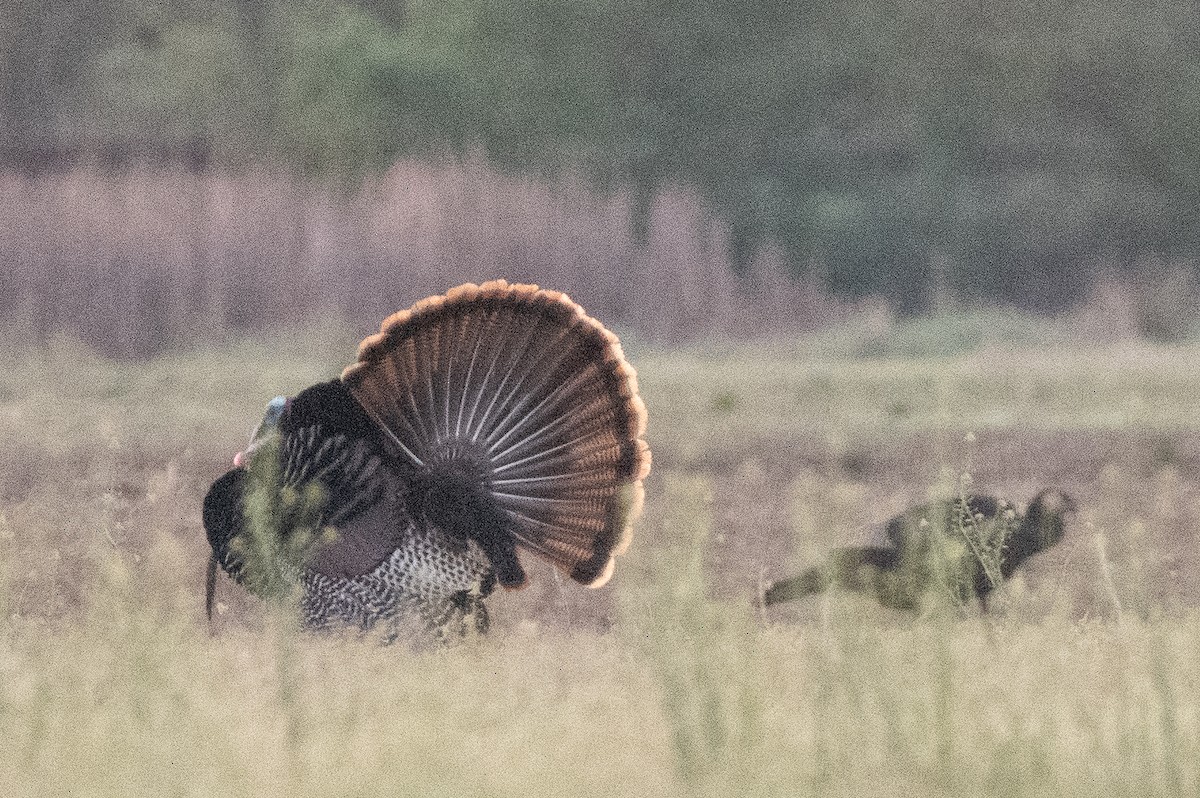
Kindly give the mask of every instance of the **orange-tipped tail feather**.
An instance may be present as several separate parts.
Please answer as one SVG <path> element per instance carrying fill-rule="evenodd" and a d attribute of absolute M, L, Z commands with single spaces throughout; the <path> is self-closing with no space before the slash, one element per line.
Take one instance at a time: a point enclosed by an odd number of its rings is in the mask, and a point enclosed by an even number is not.
<path fill-rule="evenodd" d="M 490 545 L 499 546 L 496 535 L 511 536 L 509 545 L 535 553 L 586 586 L 599 587 L 611 577 L 615 558 L 626 551 L 643 498 L 642 481 L 649 472 L 651 456 L 644 438 L 647 411 L 638 394 L 635 370 L 625 360 L 618 338 L 564 294 L 498 280 L 479 285 L 467 284 L 392 315 L 359 346 L 358 360 L 344 371 L 341 379 L 383 432 L 397 459 L 434 479 L 465 480 L 498 506 L 508 520 L 507 530 L 488 530 Z"/>

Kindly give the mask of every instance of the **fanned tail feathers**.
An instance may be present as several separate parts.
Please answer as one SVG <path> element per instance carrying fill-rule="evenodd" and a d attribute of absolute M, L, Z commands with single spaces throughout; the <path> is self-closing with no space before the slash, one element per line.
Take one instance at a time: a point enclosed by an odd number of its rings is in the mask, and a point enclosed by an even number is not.
<path fill-rule="evenodd" d="M 382 430 L 395 456 L 444 491 L 468 488 L 503 512 L 494 520 L 504 528 L 480 530 L 476 537 L 495 560 L 515 544 L 548 560 L 582 584 L 599 587 L 612 576 L 613 558 L 625 552 L 631 537 L 631 523 L 640 511 L 651 454 L 644 440 L 646 411 L 637 391 L 636 376 L 613 335 L 564 294 L 501 281 L 467 284 L 386 318 L 379 333 L 362 341 L 357 361 L 341 375 L 353 395 Z M 508 581 L 501 563 L 496 564 L 501 582 L 515 587 L 525 579 L 518 565 Z"/>

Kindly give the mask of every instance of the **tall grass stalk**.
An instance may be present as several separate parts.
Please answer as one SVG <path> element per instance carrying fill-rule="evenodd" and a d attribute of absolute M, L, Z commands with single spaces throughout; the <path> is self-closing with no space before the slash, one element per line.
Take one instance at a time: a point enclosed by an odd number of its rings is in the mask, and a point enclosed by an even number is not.
<path fill-rule="evenodd" d="M 712 485 L 708 479 L 673 475 L 668 477 L 664 498 L 668 511 L 661 531 L 669 543 L 657 552 L 637 601 L 626 601 L 623 624 L 649 661 L 660 685 L 662 707 L 670 730 L 678 776 L 689 789 L 719 794 L 747 778 L 754 779 L 762 754 L 762 716 L 766 699 L 749 600 L 743 607 L 715 602 L 708 594 L 706 552 L 712 536 Z"/>
<path fill-rule="evenodd" d="M 243 576 L 247 586 L 268 601 L 269 634 L 273 647 L 277 702 L 285 724 L 285 745 L 286 779 L 291 789 L 299 790 L 306 778 L 307 767 L 304 756 L 307 728 L 298 657 L 299 618 L 296 605 L 298 564 L 304 562 L 308 550 L 323 532 L 319 526 L 322 511 L 327 497 L 321 485 L 314 481 L 299 489 L 285 484 L 280 462 L 279 437 L 271 436 L 264 440 L 255 455 L 248 472 L 249 486 L 245 501 L 245 533 L 232 541 L 245 562 Z"/>

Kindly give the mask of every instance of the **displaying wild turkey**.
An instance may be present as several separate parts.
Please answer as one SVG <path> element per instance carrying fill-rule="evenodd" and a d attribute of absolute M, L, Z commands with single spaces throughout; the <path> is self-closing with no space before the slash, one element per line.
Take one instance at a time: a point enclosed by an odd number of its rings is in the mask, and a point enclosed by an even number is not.
<path fill-rule="evenodd" d="M 466 284 L 393 315 L 359 346 L 358 359 L 336 379 L 272 400 L 246 451 L 234 457 L 234 468 L 215 481 L 204 501 L 203 520 L 211 547 L 206 606 L 211 617 L 217 566 L 252 592 L 269 596 L 298 587 L 303 623 L 312 628 L 345 625 L 367 630 L 386 620 L 389 634 L 444 634 L 488 624 L 483 601 L 497 584 L 518 589 L 527 583 L 522 556 L 538 555 L 586 587 L 603 586 L 631 539 L 631 520 L 639 513 L 651 456 L 643 437 L 646 417 L 633 370 L 625 360 L 618 339 L 564 294 L 497 280 L 480 285 Z"/>
<path fill-rule="evenodd" d="M 833 585 L 872 595 L 886 607 L 916 611 L 929 590 L 938 591 L 960 605 L 977 596 L 986 611 L 988 595 L 1027 558 L 1058 543 L 1064 536 L 1065 514 L 1076 509 L 1070 497 L 1054 489 L 1037 494 L 1022 518 L 1011 506 L 990 496 L 973 496 L 919 506 L 891 519 L 885 528 L 886 545 L 836 548 L 824 564 L 807 569 L 799 575 L 770 584 L 763 595 L 763 604 L 770 605 L 822 592 Z"/>

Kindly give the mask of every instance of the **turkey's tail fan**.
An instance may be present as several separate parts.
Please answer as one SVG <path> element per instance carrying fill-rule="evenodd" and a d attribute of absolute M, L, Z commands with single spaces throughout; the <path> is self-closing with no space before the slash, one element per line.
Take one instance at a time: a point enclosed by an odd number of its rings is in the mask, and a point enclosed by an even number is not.
<path fill-rule="evenodd" d="M 343 371 L 342 380 L 377 425 L 396 459 L 411 466 L 427 518 L 452 530 L 461 518 L 462 533 L 475 539 L 489 556 L 502 585 L 519 588 L 526 581 L 515 551 L 522 547 L 554 564 L 582 584 L 599 587 L 611 577 L 614 557 L 623 553 L 630 542 L 632 520 L 640 511 L 651 455 L 643 438 L 647 414 L 638 393 L 635 372 L 625 360 L 618 339 L 563 293 L 495 280 L 481 285 L 467 284 L 395 314 L 359 346 L 358 361 Z"/>

